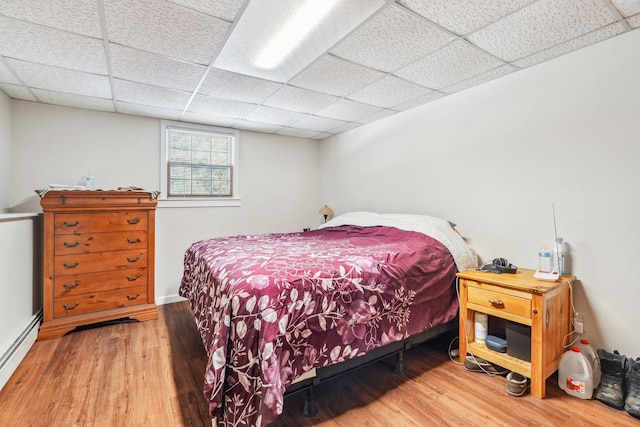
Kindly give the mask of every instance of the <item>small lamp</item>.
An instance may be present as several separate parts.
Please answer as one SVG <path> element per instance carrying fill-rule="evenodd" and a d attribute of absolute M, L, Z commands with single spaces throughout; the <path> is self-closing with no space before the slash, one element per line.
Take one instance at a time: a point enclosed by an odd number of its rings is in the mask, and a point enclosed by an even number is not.
<path fill-rule="evenodd" d="M 319 210 L 319 214 L 323 215 L 324 217 L 324 221 L 325 223 L 330 219 L 333 217 L 333 211 L 326 205 Z"/>

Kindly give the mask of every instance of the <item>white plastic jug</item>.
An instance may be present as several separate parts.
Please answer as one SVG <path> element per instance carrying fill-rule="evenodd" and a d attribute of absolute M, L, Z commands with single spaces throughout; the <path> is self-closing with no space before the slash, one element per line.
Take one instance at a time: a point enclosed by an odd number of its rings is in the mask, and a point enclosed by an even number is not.
<path fill-rule="evenodd" d="M 586 339 L 581 339 L 577 346 L 580 350 L 583 355 L 586 356 L 590 363 L 592 368 L 593 378 L 593 388 L 596 389 L 600 383 L 601 377 L 601 371 L 599 359 L 595 350 L 590 345 L 589 341 Z"/>
<path fill-rule="evenodd" d="M 562 357 L 559 365 L 558 380 L 559 386 L 568 394 L 584 399 L 591 399 L 593 392 L 593 375 L 591 365 L 586 356 L 581 353 L 579 347 L 572 347 L 570 351 L 565 352 Z"/>

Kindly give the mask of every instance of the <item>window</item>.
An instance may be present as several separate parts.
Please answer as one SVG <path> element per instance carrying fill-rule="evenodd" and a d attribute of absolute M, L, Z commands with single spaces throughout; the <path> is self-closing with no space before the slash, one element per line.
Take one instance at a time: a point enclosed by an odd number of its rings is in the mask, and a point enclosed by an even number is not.
<path fill-rule="evenodd" d="M 162 148 L 161 181 L 162 189 L 160 203 L 167 202 L 167 206 L 239 206 L 239 173 L 238 156 L 239 132 L 235 130 L 178 122 L 162 121 Z"/>

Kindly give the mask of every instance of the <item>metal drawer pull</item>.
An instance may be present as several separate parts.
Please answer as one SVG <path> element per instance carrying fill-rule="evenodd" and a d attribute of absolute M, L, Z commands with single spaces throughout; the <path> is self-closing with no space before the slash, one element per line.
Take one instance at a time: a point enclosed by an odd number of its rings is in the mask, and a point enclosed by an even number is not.
<path fill-rule="evenodd" d="M 140 218 L 135 218 L 131 219 L 127 219 L 127 222 L 132 225 L 135 224 L 139 223 L 140 222 Z"/>
<path fill-rule="evenodd" d="M 141 241 L 141 239 L 139 238 L 135 239 L 135 240 L 127 238 L 127 242 L 131 244 L 140 243 Z"/>
<path fill-rule="evenodd" d="M 67 311 L 73 310 L 74 309 L 79 306 L 79 304 L 81 303 L 77 302 L 72 306 L 67 306 L 67 304 L 63 304 L 63 308 Z"/>
<path fill-rule="evenodd" d="M 76 219 L 75 223 L 70 223 L 66 221 L 63 222 L 63 225 L 66 227 L 74 227 L 80 224 L 81 223 L 77 220 Z"/>
<path fill-rule="evenodd" d="M 143 275 L 139 274 L 138 274 L 134 277 L 132 277 L 128 275 L 126 276 L 128 281 L 132 282 L 137 280 Z"/>
<path fill-rule="evenodd" d="M 80 241 L 76 241 L 75 243 L 69 243 L 65 241 L 63 244 L 64 246 L 68 248 L 72 248 L 77 247 L 80 243 Z"/>
<path fill-rule="evenodd" d="M 132 301 L 133 300 L 137 299 L 140 295 L 140 293 L 138 293 L 134 296 L 130 296 L 129 294 L 126 295 L 128 300 Z"/>
<path fill-rule="evenodd" d="M 497 306 L 504 306 L 504 304 L 502 300 L 496 298 L 493 298 L 489 299 L 490 304 Z"/>
<path fill-rule="evenodd" d="M 129 257 L 127 257 L 127 261 L 131 263 L 137 262 L 141 257 L 141 255 L 138 255 L 137 257 L 133 259 Z"/>
<path fill-rule="evenodd" d="M 74 281 L 76 282 L 72 285 L 69 285 L 66 283 L 63 284 L 63 287 L 68 290 L 74 289 L 79 286 L 80 282 L 81 281 Z"/>
<path fill-rule="evenodd" d="M 65 261 L 63 264 L 64 268 L 68 269 L 72 269 L 78 266 L 81 263 L 78 261 L 76 261 L 75 264 L 71 265 L 66 263 Z"/>

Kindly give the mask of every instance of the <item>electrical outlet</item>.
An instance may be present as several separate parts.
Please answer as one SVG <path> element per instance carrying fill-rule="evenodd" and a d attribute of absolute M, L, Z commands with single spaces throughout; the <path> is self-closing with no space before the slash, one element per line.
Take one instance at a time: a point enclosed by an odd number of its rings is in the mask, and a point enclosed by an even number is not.
<path fill-rule="evenodd" d="M 585 332 L 586 330 L 585 323 L 586 325 L 584 314 L 576 312 L 573 320 L 574 332 L 581 334 Z"/>

